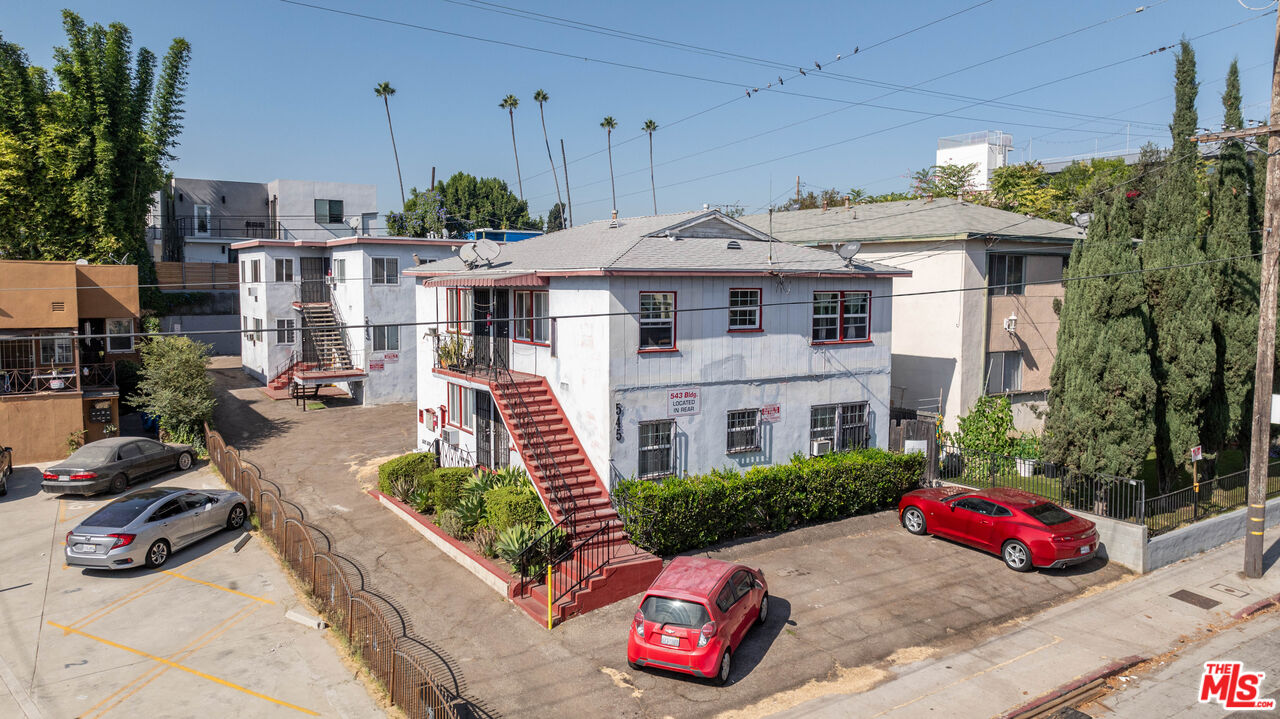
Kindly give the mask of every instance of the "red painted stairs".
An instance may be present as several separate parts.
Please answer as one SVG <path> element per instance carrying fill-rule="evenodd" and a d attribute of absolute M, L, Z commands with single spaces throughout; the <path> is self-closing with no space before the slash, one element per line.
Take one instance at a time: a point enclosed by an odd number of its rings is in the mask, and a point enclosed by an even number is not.
<path fill-rule="evenodd" d="M 607 547 L 611 559 L 602 571 L 555 604 L 553 615 L 557 622 L 615 602 L 645 590 L 662 570 L 662 559 L 631 545 L 606 487 L 594 469 L 568 419 L 545 377 L 513 372 L 515 388 L 494 381 L 490 386 L 496 404 L 529 471 L 530 476 L 554 522 L 564 518 L 561 504 L 575 515 L 572 543 L 576 544 L 603 527 L 604 531 L 591 545 Z M 540 584 L 522 593 L 517 579 L 509 589 L 510 598 L 541 622 L 547 620 L 547 600 L 545 587 Z M 549 478 L 540 466 L 532 447 L 538 441 L 545 442 L 565 483 L 556 498 Z M 582 566 L 575 557 L 555 568 L 574 581 L 591 568 Z M 515 419 L 527 407 L 539 429 L 527 436 Z"/>

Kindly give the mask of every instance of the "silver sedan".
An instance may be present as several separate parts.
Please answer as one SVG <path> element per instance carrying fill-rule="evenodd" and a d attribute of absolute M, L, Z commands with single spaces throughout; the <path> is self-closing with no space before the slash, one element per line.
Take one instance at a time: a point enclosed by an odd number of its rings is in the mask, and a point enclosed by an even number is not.
<path fill-rule="evenodd" d="M 248 502 L 240 493 L 230 490 L 193 490 L 171 487 L 155 487 L 137 491 L 112 501 L 97 511 L 65 536 L 66 565 L 102 569 L 121 569 L 143 565 L 154 568 L 165 564 L 173 552 L 222 529 L 240 530 L 248 516 Z"/>

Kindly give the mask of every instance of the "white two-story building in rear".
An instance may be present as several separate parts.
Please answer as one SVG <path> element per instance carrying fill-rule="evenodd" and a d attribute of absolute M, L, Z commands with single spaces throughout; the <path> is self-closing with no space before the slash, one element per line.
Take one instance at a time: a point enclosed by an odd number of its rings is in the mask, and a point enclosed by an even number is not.
<path fill-rule="evenodd" d="M 774 241 L 766 234 L 715 211 L 601 221 L 504 246 L 495 260 L 467 265 L 457 257 L 407 270 L 418 281 L 417 312 L 424 331 L 418 362 L 419 447 L 439 449 L 446 464 L 525 465 L 536 478 L 540 458 L 555 457 L 559 475 L 595 478 L 606 492 L 619 477 L 655 478 L 784 462 L 793 456 L 888 444 L 892 280 L 911 273 L 881 264 L 845 260 L 833 253 Z"/>
<path fill-rule="evenodd" d="M 353 236 L 321 240 L 248 240 L 231 246 L 237 252 L 240 272 L 241 350 L 243 371 L 266 384 L 267 394 L 278 398 L 317 394 L 324 385 L 335 385 L 366 405 L 414 401 L 416 391 L 416 347 L 422 331 L 414 327 L 414 282 L 401 276 L 405 269 L 452 256 L 464 240 Z"/>

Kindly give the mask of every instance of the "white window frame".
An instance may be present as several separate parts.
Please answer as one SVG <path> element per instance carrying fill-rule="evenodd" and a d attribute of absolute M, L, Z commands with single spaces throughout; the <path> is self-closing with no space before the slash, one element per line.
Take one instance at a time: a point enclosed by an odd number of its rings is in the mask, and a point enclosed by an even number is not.
<path fill-rule="evenodd" d="M 373 351 L 399 351 L 400 347 L 400 327 L 397 325 L 375 325 L 372 329 L 372 339 Z"/>
<path fill-rule="evenodd" d="M 260 259 L 250 260 L 250 268 L 251 278 L 248 280 L 253 283 L 258 283 L 262 282 L 261 261 Z"/>
<path fill-rule="evenodd" d="M 762 290 L 758 288 L 729 288 L 728 309 L 728 332 L 758 331 L 762 329 Z M 735 323 L 735 313 L 737 313 L 740 321 L 743 317 L 750 316 L 754 318 L 750 323 L 739 321 Z M 750 299 L 754 295 L 754 300 Z"/>
<path fill-rule="evenodd" d="M 677 349 L 676 332 L 677 294 L 673 291 L 641 291 L 640 296 L 638 352 L 656 352 L 673 351 Z M 668 343 L 645 346 L 643 337 L 646 329 L 659 328 L 669 328 L 670 335 Z M 665 296 L 670 298 L 669 307 L 665 306 L 661 298 Z M 646 296 L 655 297 L 651 301 L 646 311 Z"/>
<path fill-rule="evenodd" d="M 292 282 L 294 278 L 293 263 L 293 258 L 275 258 L 275 282 Z"/>
<path fill-rule="evenodd" d="M 134 339 L 133 334 L 135 330 L 133 318 L 113 318 L 105 320 L 105 332 L 108 336 L 106 342 L 106 349 L 108 353 L 128 353 L 134 350 Z M 113 332 L 113 323 L 127 323 L 127 327 L 120 331 L 121 327 Z M 115 343 L 121 340 L 127 340 L 127 346 L 122 346 Z"/>
<path fill-rule="evenodd" d="M 1014 393 L 1022 391 L 1021 386 L 1023 360 L 1021 351 L 992 352 L 988 353 L 986 380 L 987 395 L 996 395 Z M 1013 380 L 1009 382 L 1011 375 Z"/>
<path fill-rule="evenodd" d="M 264 331 L 263 333 L 264 324 L 263 319 L 254 317 L 253 320 L 255 342 L 264 342 Z"/>
<path fill-rule="evenodd" d="M 648 479 L 673 476 L 675 463 L 674 420 L 667 419 L 642 422 L 638 423 L 638 478 Z M 646 465 L 646 454 L 665 453 L 667 461 Z M 657 466 L 661 469 L 647 471 L 651 466 Z M 647 428 L 653 428 L 657 431 L 651 431 L 646 435 Z M 665 426 L 666 433 L 660 429 Z"/>
<path fill-rule="evenodd" d="M 198 204 L 193 206 L 193 215 L 192 236 L 199 237 L 210 237 L 212 228 L 212 207 L 209 205 Z M 204 230 L 199 229 L 202 218 L 203 214 Z"/>
<path fill-rule="evenodd" d="M 334 258 L 331 263 L 331 276 L 335 283 L 346 283 L 346 258 Z"/>
<path fill-rule="evenodd" d="M 761 411 L 757 408 L 732 410 L 728 411 L 726 415 L 726 453 L 730 454 L 750 452 L 760 450 L 759 416 Z"/>
<path fill-rule="evenodd" d="M 395 257 L 371 257 L 371 285 L 395 285 L 399 283 L 399 259 Z M 388 263 L 394 263 L 394 270 L 388 273 Z"/>
<path fill-rule="evenodd" d="M 293 319 L 276 319 L 276 343 L 292 345 L 296 342 L 296 321 Z"/>
<path fill-rule="evenodd" d="M 60 338 L 40 338 L 38 345 L 39 365 L 44 366 L 69 365 L 75 363 L 74 348 L 71 338 L 67 337 Z M 46 360 L 46 346 L 52 346 L 52 357 Z"/>

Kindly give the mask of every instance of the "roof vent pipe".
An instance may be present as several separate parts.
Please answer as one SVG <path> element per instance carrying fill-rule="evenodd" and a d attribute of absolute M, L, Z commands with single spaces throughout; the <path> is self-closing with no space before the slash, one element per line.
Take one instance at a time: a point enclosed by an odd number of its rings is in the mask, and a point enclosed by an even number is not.
<path fill-rule="evenodd" d="M 703 203 L 702 210 L 707 212 L 710 208 L 708 203 Z"/>
<path fill-rule="evenodd" d="M 618 228 L 619 226 L 617 214 L 617 209 L 613 210 L 609 226 L 611 228 Z"/>
<path fill-rule="evenodd" d="M 850 209 L 851 199 L 849 195 L 846 195 L 844 199 L 845 199 L 845 209 Z"/>

